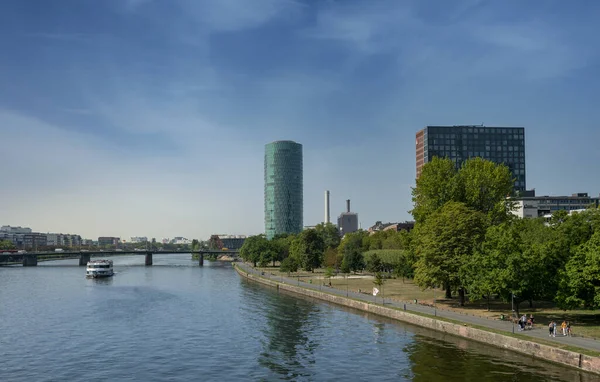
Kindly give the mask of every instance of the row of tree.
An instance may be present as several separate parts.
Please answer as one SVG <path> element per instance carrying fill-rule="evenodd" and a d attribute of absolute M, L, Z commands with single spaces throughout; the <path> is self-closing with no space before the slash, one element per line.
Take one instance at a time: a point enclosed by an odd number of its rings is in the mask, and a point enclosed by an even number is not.
<path fill-rule="evenodd" d="M 519 219 L 512 212 L 515 206 L 512 201 L 514 180 L 508 167 L 478 157 L 464 162 L 459 169 L 450 159 L 434 158 L 425 165 L 413 191 L 415 229 L 410 232 L 382 231 L 372 234 L 361 230 L 339 237 L 336 227 L 331 224 L 322 224 L 295 235 L 280 235 L 268 241 L 263 235 L 249 237 L 240 251 L 243 259 L 262 266 L 280 264 L 282 271 L 294 272 L 301 268 L 309 272 L 320 267 L 330 267 L 343 272 L 357 272 L 362 270 L 413 279 L 422 288 L 444 288 L 449 299 L 456 292 L 462 305 L 468 296 L 471 300 L 496 297 L 519 304 L 524 301 L 553 301 L 564 309 L 600 307 L 600 212 L 596 207 L 570 216 L 564 211 L 557 211 L 548 222 L 543 219 Z"/>

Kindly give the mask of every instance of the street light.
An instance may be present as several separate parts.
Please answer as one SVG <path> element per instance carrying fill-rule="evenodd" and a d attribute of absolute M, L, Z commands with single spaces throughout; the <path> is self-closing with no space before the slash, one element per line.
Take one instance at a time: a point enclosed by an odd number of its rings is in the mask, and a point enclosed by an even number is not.
<path fill-rule="evenodd" d="M 435 285 L 433 288 L 433 294 L 434 310 L 434 316 L 437 316 L 436 302 L 435 293 Z"/>
<path fill-rule="evenodd" d="M 513 335 L 514 333 L 514 298 L 514 292 L 511 292 L 511 312 L 512 330 Z"/>

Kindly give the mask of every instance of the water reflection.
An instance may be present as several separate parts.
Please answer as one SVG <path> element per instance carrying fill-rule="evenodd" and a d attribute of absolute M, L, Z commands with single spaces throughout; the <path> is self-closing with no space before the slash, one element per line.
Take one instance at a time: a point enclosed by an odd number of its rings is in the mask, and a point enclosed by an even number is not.
<path fill-rule="evenodd" d="M 313 376 L 312 369 L 308 367 L 316 362 L 314 351 L 319 346 L 318 339 L 311 336 L 312 314 L 317 311 L 317 305 L 295 297 L 282 294 L 276 295 L 270 293 L 267 299 L 265 311 L 267 315 L 265 326 L 261 329 L 266 339 L 263 343 L 263 349 L 258 359 L 259 365 L 266 367 L 285 380 L 294 380 L 300 377 L 307 378 Z"/>

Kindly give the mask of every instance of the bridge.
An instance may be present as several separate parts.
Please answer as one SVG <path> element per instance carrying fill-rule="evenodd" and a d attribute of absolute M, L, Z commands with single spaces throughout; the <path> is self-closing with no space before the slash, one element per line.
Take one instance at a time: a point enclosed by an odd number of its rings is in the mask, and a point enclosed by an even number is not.
<path fill-rule="evenodd" d="M 93 250 L 89 251 L 79 251 L 47 252 L 0 253 L 0 265 L 11 265 L 20 263 L 24 266 L 37 266 L 38 260 L 54 260 L 79 258 L 79 266 L 86 266 L 92 256 L 101 256 L 103 257 L 125 255 L 145 255 L 145 265 L 150 267 L 153 263 L 153 255 L 176 254 L 189 254 L 193 255 L 198 254 L 199 266 L 203 266 L 204 258 L 204 254 L 221 255 L 228 255 L 237 258 L 239 255 L 239 251 L 229 250 L 207 250 L 185 251 L 158 251 L 112 250 L 108 251 Z"/>

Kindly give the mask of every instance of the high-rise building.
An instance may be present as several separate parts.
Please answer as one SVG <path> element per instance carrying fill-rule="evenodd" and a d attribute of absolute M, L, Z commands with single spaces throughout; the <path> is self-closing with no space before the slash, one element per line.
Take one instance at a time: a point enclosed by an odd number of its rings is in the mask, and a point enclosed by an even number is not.
<path fill-rule="evenodd" d="M 265 229 L 266 236 L 269 240 L 280 233 L 298 233 L 302 231 L 303 225 L 303 166 L 302 145 L 292 141 L 276 141 L 265 145 L 264 169 Z"/>
<path fill-rule="evenodd" d="M 428 126 L 416 134 L 416 165 L 417 179 L 420 175 L 422 167 L 434 157 L 448 157 L 459 167 L 466 160 L 473 157 L 480 157 L 498 163 L 504 163 L 510 170 L 515 180 L 515 190 L 521 192 L 526 190 L 525 147 L 524 127 L 489 127 L 480 125 L 478 126 Z"/>

